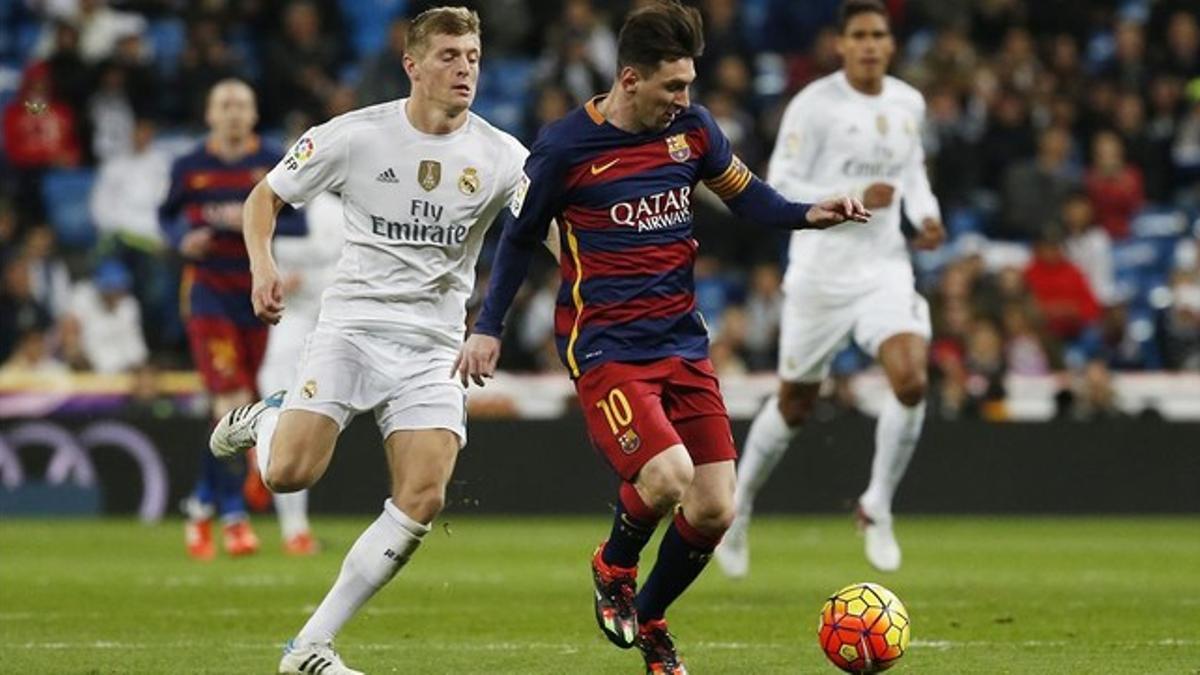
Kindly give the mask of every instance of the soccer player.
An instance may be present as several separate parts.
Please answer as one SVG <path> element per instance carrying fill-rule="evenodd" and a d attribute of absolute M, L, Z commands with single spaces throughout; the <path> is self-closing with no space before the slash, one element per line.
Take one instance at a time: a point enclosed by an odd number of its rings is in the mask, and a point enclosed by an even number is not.
<path fill-rule="evenodd" d="M 555 218 L 562 238 L 561 282 L 555 320 L 558 350 L 575 383 L 592 441 L 623 480 L 611 534 L 592 556 L 596 619 L 603 633 L 620 648 L 640 647 L 649 673 L 685 673 L 664 619 L 667 607 L 697 578 L 732 518 L 735 450 L 717 379 L 708 357 L 707 329 L 695 306 L 693 272 L 697 244 L 692 238 L 692 192 L 701 180 L 743 218 L 782 228 L 822 228 L 847 220 L 866 220 L 866 210 L 851 198 L 831 199 L 812 206 L 789 202 L 758 179 L 732 153 L 730 144 L 706 109 L 690 104 L 689 86 L 695 78 L 694 59 L 704 48 L 700 12 L 672 0 L 651 4 L 630 14 L 619 35 L 619 71 L 610 91 L 543 129 L 524 167 L 524 178 L 501 238 L 484 307 L 455 369 L 464 383 L 492 376 L 499 354 L 503 319 L 528 270 L 531 253 Z M 662 517 L 674 513 L 653 570 L 635 598 L 638 557 Z"/>
<path fill-rule="evenodd" d="M 892 498 L 917 444 L 925 412 L 926 366 L 930 327 L 927 302 L 915 291 L 913 274 L 900 224 L 901 209 L 919 228 L 915 243 L 918 248 L 935 248 L 945 239 L 938 206 L 926 176 L 920 130 L 926 107 L 920 92 L 886 73 L 895 48 L 886 8 L 881 0 L 847 0 L 841 8 L 838 44 L 844 68 L 807 86 L 788 105 L 769 166 L 768 181 L 792 199 L 818 199 L 823 195 L 845 193 L 860 195 L 865 206 L 874 212 L 870 221 L 823 232 L 793 233 L 785 279 L 779 360 L 780 388 L 753 421 L 738 471 L 737 517 L 716 555 L 721 568 L 732 577 L 745 576 L 749 566 L 747 531 L 756 494 L 809 415 L 834 357 L 849 336 L 881 363 L 891 388 L 877 422 L 871 481 L 859 499 L 856 517 L 864 531 L 866 559 L 881 571 L 897 570 L 902 560 L 892 529 Z"/>
<path fill-rule="evenodd" d="M 265 357 L 258 376 L 259 391 L 270 392 L 287 388 L 295 378 L 297 365 L 301 360 L 306 339 L 317 325 L 322 292 L 333 282 L 343 243 L 342 204 L 339 196 L 326 192 L 313 197 L 305 206 L 307 236 L 276 239 L 273 252 L 280 271 L 284 296 L 288 309 L 277 324 L 270 328 Z M 318 545 L 311 532 L 307 516 L 307 490 L 274 494 L 273 498 L 282 533 L 284 551 L 291 555 L 310 555 L 317 552 Z"/>
<path fill-rule="evenodd" d="M 325 472 L 339 434 L 356 414 L 372 410 L 386 449 L 392 486 L 382 512 L 351 547 L 331 590 L 285 650 L 278 672 L 353 675 L 333 649 L 333 639 L 349 619 L 409 561 L 441 509 L 458 451 L 466 443 L 464 386 L 449 376 L 465 331 L 466 304 L 474 284 L 474 269 L 487 227 L 516 195 L 527 150 L 516 140 L 468 110 L 476 92 L 481 53 L 479 15 L 462 7 L 438 7 L 419 14 L 410 24 L 403 66 L 412 83 L 411 97 L 351 111 L 308 131 L 251 194 L 245 205 L 245 234 L 254 276 L 252 299 L 257 316 L 271 324 L 281 320 L 283 283 L 269 246 L 274 217 L 285 203 L 302 203 L 327 190 L 341 194 L 346 242 L 333 284 L 324 292 L 318 326 L 308 339 L 295 381 L 287 390 L 227 414 L 214 431 L 210 444 L 215 455 L 228 457 L 257 444 L 259 464 L 268 486 L 277 493 L 308 489 Z"/>
<path fill-rule="evenodd" d="M 172 246 L 185 260 L 183 306 L 192 358 L 211 397 L 214 419 L 256 398 L 256 378 L 267 342 L 267 329 L 256 319 L 248 296 L 251 286 L 250 264 L 242 237 L 241 204 L 261 177 L 277 162 L 283 151 L 263 143 L 253 131 L 258 118 L 254 91 L 241 80 L 230 79 L 216 83 L 209 93 L 205 119 L 211 131 L 202 145 L 173 163 L 168 196 L 160 209 L 160 221 Z M 249 524 L 243 497 L 244 462 L 220 463 L 204 449 L 201 474 L 193 494 L 185 501 L 187 553 L 195 559 L 208 560 L 216 555 L 210 526 L 214 513 L 219 513 L 224 523 L 223 540 L 226 553 L 236 556 L 256 553 L 259 543 Z M 290 210 L 281 217 L 280 232 L 294 234 L 303 231 L 303 218 Z"/>

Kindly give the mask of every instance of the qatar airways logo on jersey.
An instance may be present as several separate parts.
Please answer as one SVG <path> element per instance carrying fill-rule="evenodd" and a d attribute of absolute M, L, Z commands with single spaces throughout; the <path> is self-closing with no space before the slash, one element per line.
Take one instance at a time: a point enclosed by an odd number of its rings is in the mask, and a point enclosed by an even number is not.
<path fill-rule="evenodd" d="M 629 227 L 634 227 L 640 232 L 668 229 L 690 223 L 692 219 L 690 203 L 691 186 L 684 186 L 634 200 L 617 203 L 610 208 L 610 217 L 613 222 Z"/>

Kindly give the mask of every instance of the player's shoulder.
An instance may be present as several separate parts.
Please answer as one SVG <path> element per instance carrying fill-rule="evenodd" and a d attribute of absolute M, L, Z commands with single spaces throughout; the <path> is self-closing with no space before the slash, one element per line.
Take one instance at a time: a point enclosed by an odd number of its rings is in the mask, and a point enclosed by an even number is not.
<path fill-rule="evenodd" d="M 339 135 L 363 129 L 370 129 L 390 126 L 398 123 L 398 116 L 403 112 L 401 106 L 403 99 L 393 100 L 367 106 L 346 112 L 331 118 L 317 127 L 326 135 Z"/>
<path fill-rule="evenodd" d="M 793 98 L 793 103 L 821 101 L 843 97 L 846 93 L 843 85 L 844 77 L 841 70 L 818 78 L 810 82 L 797 92 Z"/>
<path fill-rule="evenodd" d="M 924 109 L 925 105 L 925 99 L 922 93 L 915 87 L 901 79 L 890 75 L 885 78 L 885 89 L 889 98 L 898 104 L 907 106 L 916 109 Z"/>
<path fill-rule="evenodd" d="M 474 112 L 469 112 L 470 118 L 471 132 L 477 141 L 485 145 L 486 149 L 507 155 L 516 156 L 522 159 L 527 155 L 528 151 L 522 142 L 511 134 L 496 126 L 482 116 Z"/>

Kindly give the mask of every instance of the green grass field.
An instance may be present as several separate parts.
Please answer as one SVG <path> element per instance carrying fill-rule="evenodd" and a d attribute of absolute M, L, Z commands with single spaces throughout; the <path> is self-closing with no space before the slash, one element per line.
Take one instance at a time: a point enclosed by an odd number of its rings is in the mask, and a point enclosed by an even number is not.
<path fill-rule="evenodd" d="M 906 553 L 904 571 L 885 577 L 867 567 L 847 518 L 760 518 L 753 531 L 753 571 L 749 580 L 729 582 L 713 567 L 670 613 L 672 629 L 694 675 L 737 673 L 833 673 L 815 642 L 816 617 L 825 595 L 853 581 L 875 580 L 889 587 L 905 601 L 912 615 L 914 643 L 894 673 L 1015 674 L 1200 673 L 1200 519 L 907 518 L 897 528 Z M 274 523 L 258 519 L 266 551 L 253 559 L 192 563 L 183 556 L 180 522 L 150 527 L 127 521 L 0 520 L 0 673 L 274 673 L 281 643 L 297 629 L 333 579 L 344 551 L 370 519 L 318 519 L 316 528 L 328 551 L 312 559 L 290 559 L 277 552 Z M 617 650 L 601 638 L 592 619 L 587 557 L 607 526 L 601 519 L 503 519 L 453 516 L 433 532 L 410 566 L 349 625 L 338 644 L 348 664 L 371 673 L 641 673 L 638 654 Z"/>

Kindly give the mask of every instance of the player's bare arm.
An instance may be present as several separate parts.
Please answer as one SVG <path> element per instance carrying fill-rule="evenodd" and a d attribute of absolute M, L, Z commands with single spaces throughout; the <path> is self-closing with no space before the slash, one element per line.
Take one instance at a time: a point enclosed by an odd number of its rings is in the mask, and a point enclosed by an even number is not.
<path fill-rule="evenodd" d="M 283 297 L 283 284 L 271 251 L 271 241 L 274 233 L 276 216 L 285 204 L 264 179 L 257 184 L 245 202 L 243 209 L 243 234 L 250 260 L 251 271 L 253 279 L 251 297 L 255 315 L 262 321 L 273 325 L 278 323 L 284 310 Z"/>

